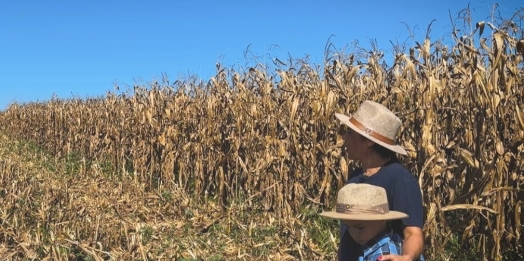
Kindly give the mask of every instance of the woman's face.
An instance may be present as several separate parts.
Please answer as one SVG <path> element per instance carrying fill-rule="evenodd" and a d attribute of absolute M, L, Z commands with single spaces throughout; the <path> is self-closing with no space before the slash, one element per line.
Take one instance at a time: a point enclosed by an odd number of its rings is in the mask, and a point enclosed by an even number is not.
<path fill-rule="evenodd" d="M 342 146 L 348 156 L 349 159 L 356 160 L 361 160 L 367 151 L 368 147 L 368 140 L 363 137 L 349 127 L 342 123 L 338 133 L 344 141 L 343 146 Z"/>

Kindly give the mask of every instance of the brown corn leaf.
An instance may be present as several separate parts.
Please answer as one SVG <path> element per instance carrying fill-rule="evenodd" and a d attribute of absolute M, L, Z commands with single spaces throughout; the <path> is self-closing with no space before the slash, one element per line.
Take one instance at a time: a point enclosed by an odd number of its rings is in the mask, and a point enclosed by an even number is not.
<path fill-rule="evenodd" d="M 470 204 L 457 204 L 455 205 L 446 206 L 442 208 L 441 207 L 441 211 L 445 211 L 443 212 L 449 211 L 467 209 L 473 209 L 477 210 L 482 211 L 484 210 L 494 214 L 499 214 L 498 212 L 490 208 L 482 206 Z"/>

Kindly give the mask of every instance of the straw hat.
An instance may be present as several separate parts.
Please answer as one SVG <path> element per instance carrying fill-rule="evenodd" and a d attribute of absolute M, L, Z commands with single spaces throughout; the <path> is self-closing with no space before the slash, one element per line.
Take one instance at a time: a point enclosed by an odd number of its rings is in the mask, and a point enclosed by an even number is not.
<path fill-rule="evenodd" d="M 396 211 L 390 211 L 387 199 L 386 191 L 384 188 L 364 183 L 351 183 L 346 185 L 338 192 L 336 208 L 336 211 L 325 211 L 320 214 L 320 216 L 343 220 L 387 220 L 402 219 L 408 217 L 408 215 L 404 213 Z"/>
<path fill-rule="evenodd" d="M 401 120 L 386 107 L 378 103 L 371 101 L 364 101 L 352 117 L 337 113 L 334 114 L 340 121 L 361 135 L 378 144 L 394 152 L 405 155 L 407 154 L 404 148 L 396 144 L 395 137 L 399 130 L 401 125 Z"/>

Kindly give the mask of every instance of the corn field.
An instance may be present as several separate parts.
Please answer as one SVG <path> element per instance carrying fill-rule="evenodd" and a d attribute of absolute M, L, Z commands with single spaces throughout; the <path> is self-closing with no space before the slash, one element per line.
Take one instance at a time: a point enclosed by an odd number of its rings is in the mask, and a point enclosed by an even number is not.
<path fill-rule="evenodd" d="M 521 27 L 509 22 L 498 25 L 479 21 L 470 35 L 460 37 L 453 31 L 453 45 L 445 45 L 428 37 L 405 52 L 396 52 L 391 66 L 384 65 L 382 55 L 376 50 L 360 54 L 327 55 L 323 68 L 313 66 L 304 61 L 290 60 L 288 64 L 274 69 L 258 64 L 242 72 L 218 66 L 216 75 L 207 82 L 194 78 L 171 83 L 166 79 L 117 94 L 109 92 L 105 97 L 86 99 L 53 99 L 44 103 L 13 104 L 0 114 L 0 127 L 12 139 L 31 141 L 60 159 L 76 155 L 84 162 L 77 171 L 79 179 L 87 183 L 68 188 L 63 197 L 53 198 L 54 191 L 69 184 L 70 180 L 54 180 L 49 187 L 41 188 L 50 202 L 74 209 L 77 215 L 71 214 L 57 219 L 42 206 L 26 209 L 41 215 L 38 231 L 61 228 L 70 232 L 66 246 L 81 248 L 95 256 L 101 252 L 128 252 L 119 257 L 130 257 L 134 245 L 137 258 L 147 259 L 142 244 L 127 233 L 137 233 L 141 228 L 113 227 L 116 237 L 109 234 L 112 224 L 99 219 L 86 221 L 81 211 L 96 211 L 96 206 L 86 200 L 72 204 L 70 199 L 80 190 L 88 190 L 105 198 L 98 200 L 99 209 L 106 202 L 120 202 L 115 213 L 127 208 L 137 208 L 137 219 L 144 207 L 149 209 L 148 219 L 158 218 L 157 226 L 163 226 L 166 213 L 176 216 L 216 199 L 210 211 L 219 215 L 241 215 L 241 211 L 230 211 L 240 201 L 244 210 L 255 208 L 278 224 L 285 225 L 298 217 L 305 206 L 318 210 L 333 208 L 336 193 L 356 165 L 341 154 L 342 139 L 336 135 L 338 126 L 333 113 L 339 112 L 351 115 L 365 99 L 380 102 L 399 115 L 403 122 L 398 141 L 409 153 L 400 159 L 419 180 L 424 199 L 425 219 L 425 255 L 430 260 L 446 260 L 445 249 L 450 240 L 458 239 L 459 245 L 470 248 L 485 260 L 502 260 L 509 252 L 522 254 L 524 243 L 523 229 L 524 185 L 524 40 Z M 45 179 L 54 179 L 51 174 L 22 175 L 24 168 L 16 167 L 5 157 L 0 163 L 2 208 L 16 205 Z M 12 212 L 10 217 L 4 208 L 1 218 L 0 245 L 27 249 L 20 237 L 30 241 L 38 240 L 38 236 L 27 232 L 34 228 L 23 225 L 28 214 Z M 168 190 L 179 203 L 148 204 L 150 199 L 159 198 Z M 84 174 L 95 163 L 110 169 L 110 176 Z M 104 247 L 78 243 L 86 237 L 95 237 L 90 242 L 102 241 Z M 58 260 L 60 249 L 46 249 L 47 255 Z M 119 187 L 109 188 L 108 180 L 120 180 Z M 301 252 L 293 257 L 306 259 Z M 5 224 L 9 219 L 11 230 L 7 230 Z M 132 205 L 133 198 L 141 200 Z"/>

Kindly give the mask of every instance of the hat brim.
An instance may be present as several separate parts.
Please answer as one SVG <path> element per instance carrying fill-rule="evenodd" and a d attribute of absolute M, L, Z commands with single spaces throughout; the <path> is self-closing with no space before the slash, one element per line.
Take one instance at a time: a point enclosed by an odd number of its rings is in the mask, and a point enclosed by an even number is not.
<path fill-rule="evenodd" d="M 407 155 L 407 153 L 405 149 L 398 145 L 390 145 L 383 142 L 369 135 L 365 132 L 359 128 L 358 128 L 353 124 L 349 121 L 350 117 L 346 115 L 335 113 L 335 115 L 341 122 L 349 127 L 356 132 L 368 139 L 392 151 L 403 155 Z"/>
<path fill-rule="evenodd" d="M 404 219 L 410 216 L 402 212 L 394 211 L 390 211 L 384 214 L 348 214 L 340 213 L 332 211 L 326 211 L 319 214 L 319 215 L 324 217 L 342 220 L 346 220 L 373 221 L 387 220 Z"/>

